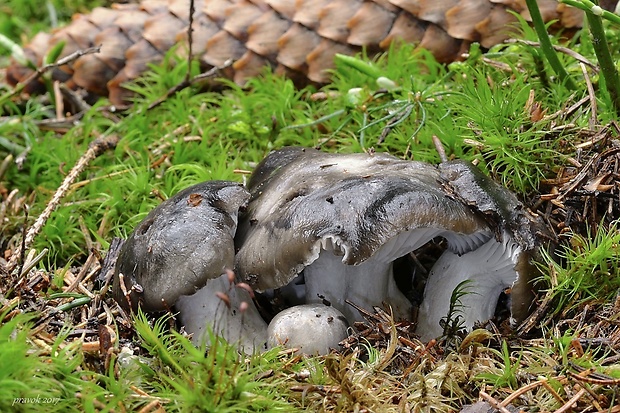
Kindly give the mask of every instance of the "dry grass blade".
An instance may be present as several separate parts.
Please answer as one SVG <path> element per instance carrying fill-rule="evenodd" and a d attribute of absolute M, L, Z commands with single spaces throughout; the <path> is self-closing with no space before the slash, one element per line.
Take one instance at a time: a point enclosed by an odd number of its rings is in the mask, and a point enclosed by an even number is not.
<path fill-rule="evenodd" d="M 15 85 L 14 89 L 9 93 L 3 96 L 0 96 L 0 104 L 1 104 L 13 97 L 18 95 L 31 83 L 39 79 L 42 75 L 51 70 L 68 64 L 83 56 L 91 54 L 100 53 L 101 49 L 101 45 L 90 47 L 82 50 L 78 50 L 68 55 L 63 57 L 56 62 L 45 65 L 40 67 L 35 71 Z"/>
<path fill-rule="evenodd" d="M 597 74 L 600 68 L 595 64 L 582 55 L 569 48 L 557 45 L 553 45 L 554 50 L 565 54 L 572 57 L 579 62 L 591 68 Z M 536 47 L 540 47 L 540 42 L 530 41 L 522 39 L 509 39 L 504 42 L 507 43 L 516 43 L 525 44 L 529 46 Z"/>
<path fill-rule="evenodd" d="M 57 207 L 62 199 L 69 189 L 71 185 L 84 170 L 90 162 L 106 151 L 114 148 L 119 140 L 117 135 L 98 138 L 92 142 L 88 149 L 82 156 L 66 177 L 49 202 L 44 210 L 29 229 L 24 239 L 22 246 L 14 251 L 6 266 L 6 274 L 11 273 L 15 268 L 23 252 L 29 248 L 35 238 L 47 221 L 51 214 Z"/>

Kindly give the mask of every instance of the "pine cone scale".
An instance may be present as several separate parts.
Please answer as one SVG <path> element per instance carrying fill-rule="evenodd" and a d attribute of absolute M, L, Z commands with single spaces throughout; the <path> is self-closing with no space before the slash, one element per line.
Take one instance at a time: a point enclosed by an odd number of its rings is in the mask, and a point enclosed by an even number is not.
<path fill-rule="evenodd" d="M 241 84 L 269 66 L 300 81 L 324 83 L 329 81 L 328 69 L 333 68 L 333 58 L 336 53 L 353 54 L 364 48 L 371 53 L 387 49 L 394 42 L 411 42 L 429 50 L 440 62 L 449 62 L 459 58 L 472 41 L 479 41 L 486 48 L 505 40 L 509 35 L 504 28 L 517 20 L 509 11 L 515 11 L 528 18 L 524 0 L 230 0 L 196 0 L 192 50 L 204 69 L 221 65 L 230 60 L 235 63 L 222 74 Z M 54 72 L 53 76 L 71 86 L 78 86 L 95 95 L 109 96 L 113 104 L 123 104 L 131 94 L 122 85 L 144 73 L 150 63 L 160 62 L 164 54 L 178 43 L 186 43 L 189 18 L 189 0 L 144 0 L 138 5 L 115 5 L 111 8 L 97 8 L 87 15 L 76 15 L 70 24 L 48 35 L 37 35 L 25 49 L 25 54 L 36 65 L 41 65 L 45 54 L 58 42 L 66 42 L 62 56 L 95 45 L 102 45 L 101 54 L 84 56 Z M 580 27 L 584 18 L 581 12 L 552 0 L 538 0 L 545 18 L 557 20 L 566 28 Z M 32 71 L 14 62 L 7 70 L 7 80 L 11 85 L 24 80 Z M 41 85 L 32 84 L 25 90 L 30 93 L 40 92 Z M 187 53 L 188 48 L 181 46 L 177 53 Z"/>

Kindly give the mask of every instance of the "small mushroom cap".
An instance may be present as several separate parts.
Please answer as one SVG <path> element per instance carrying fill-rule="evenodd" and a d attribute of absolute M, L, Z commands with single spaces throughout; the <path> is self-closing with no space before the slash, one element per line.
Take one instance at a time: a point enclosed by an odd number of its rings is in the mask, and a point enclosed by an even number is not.
<path fill-rule="evenodd" d="M 342 262 L 348 265 L 359 264 L 367 260 L 387 242 L 402 233 L 419 228 L 432 228 L 458 234 L 489 233 L 486 221 L 462 202 L 451 197 L 440 184 L 442 180 L 438 168 L 426 163 L 402 160 L 386 154 L 330 154 L 311 149 L 290 147 L 273 152 L 258 165 L 248 185 L 252 197 L 238 229 L 236 239 L 239 250 L 236 257 L 236 269 L 239 276 L 258 290 L 281 287 L 289 283 L 298 273 L 317 259 L 322 248 L 329 244 L 334 246 L 335 253 L 343 255 Z M 394 250 L 397 256 L 411 252 Z"/>
<path fill-rule="evenodd" d="M 539 258 L 540 248 L 545 243 L 552 248 L 552 232 L 542 219 L 529 211 L 517 198 L 512 192 L 491 179 L 470 163 L 460 160 L 441 163 L 439 168 L 447 186 L 453 191 L 455 196 L 474 210 L 481 213 L 489 221 L 490 227 L 495 229 L 495 235 L 498 242 L 513 243 L 519 247 L 518 252 L 514 258 L 515 262 L 514 269 L 516 273 L 511 290 L 511 312 L 514 323 L 520 323 L 529 315 L 534 299 L 534 294 L 531 283 L 533 279 L 540 275 L 539 271 L 532 261 Z"/>
<path fill-rule="evenodd" d="M 292 307 L 282 311 L 275 316 L 267 328 L 268 346 L 272 348 L 281 345 L 286 348 L 297 349 L 303 354 L 314 355 L 324 355 L 329 353 L 331 349 L 338 349 L 341 341 L 348 337 L 348 329 L 349 325 L 344 315 L 333 307 L 320 304 L 307 304 Z"/>
<path fill-rule="evenodd" d="M 171 308 L 181 295 L 190 295 L 204 286 L 209 279 L 216 278 L 234 266 L 234 237 L 239 209 L 247 203 L 250 194 L 239 184 L 225 181 L 211 181 L 198 184 L 181 191 L 158 206 L 137 226 L 122 248 L 116 266 L 113 285 L 114 298 L 124 307 L 137 309 L 139 302 L 145 311 L 159 311 Z M 124 288 L 129 294 L 127 298 L 120 283 L 123 274 Z"/>

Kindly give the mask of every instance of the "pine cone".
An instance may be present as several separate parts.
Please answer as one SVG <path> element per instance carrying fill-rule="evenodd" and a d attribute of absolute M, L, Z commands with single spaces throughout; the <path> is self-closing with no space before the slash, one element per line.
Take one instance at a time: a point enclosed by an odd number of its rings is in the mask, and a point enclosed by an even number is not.
<path fill-rule="evenodd" d="M 266 64 L 300 82 L 326 83 L 329 79 L 328 69 L 333 68 L 333 57 L 335 53 L 353 54 L 365 48 L 370 54 L 386 50 L 393 41 L 411 42 L 431 51 L 440 62 L 448 62 L 459 58 L 472 42 L 479 42 L 485 48 L 506 40 L 510 26 L 518 20 L 510 11 L 514 11 L 529 19 L 525 0 L 205 0 L 195 0 L 193 52 L 205 70 L 231 59 L 235 62 L 224 74 L 239 84 L 261 72 Z M 71 23 L 51 34 L 39 33 L 25 49 L 27 57 L 40 66 L 46 53 L 60 41 L 66 42 L 62 56 L 96 45 L 102 45 L 100 53 L 86 55 L 54 71 L 53 78 L 66 82 L 70 87 L 84 89 L 93 95 L 108 96 L 113 104 L 123 104 L 131 94 L 121 85 L 140 76 L 147 68 L 147 63 L 157 63 L 175 43 L 186 41 L 189 18 L 189 0 L 144 0 L 140 4 L 114 5 L 110 8 L 96 8 L 89 15 L 76 14 Z M 537 0 L 545 21 L 557 20 L 560 27 L 570 29 L 581 27 L 583 17 L 581 12 L 552 0 Z M 14 84 L 26 78 L 32 71 L 14 62 L 7 70 L 8 83 Z M 26 90 L 33 93 L 42 85 L 33 83 Z"/>

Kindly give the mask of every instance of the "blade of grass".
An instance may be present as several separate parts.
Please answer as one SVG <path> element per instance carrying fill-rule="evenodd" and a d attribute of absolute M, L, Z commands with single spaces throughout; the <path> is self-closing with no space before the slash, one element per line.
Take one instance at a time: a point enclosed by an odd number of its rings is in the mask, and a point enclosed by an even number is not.
<path fill-rule="evenodd" d="M 534 27 L 540 42 L 542 51 L 554 71 L 559 77 L 562 83 L 564 83 L 566 87 L 572 90 L 576 90 L 576 85 L 567 73 L 555 52 L 546 28 L 539 8 L 538 7 L 536 0 L 526 0 L 526 4 L 531 16 Z"/>
<path fill-rule="evenodd" d="M 0 45 L 8 50 L 13 58 L 20 64 L 25 65 L 32 66 L 32 63 L 26 58 L 23 50 L 18 44 L 14 42 L 8 37 L 0 33 Z"/>
<path fill-rule="evenodd" d="M 605 80 L 606 87 L 612 101 L 616 114 L 620 116 L 620 79 L 607 43 L 602 21 L 600 14 L 594 12 L 594 10 L 603 10 L 599 7 L 595 6 L 585 13 L 589 24 L 592 37 L 592 44 Z"/>
<path fill-rule="evenodd" d="M 592 2 L 588 0 L 560 0 L 560 2 L 582 10 L 587 13 L 593 13 L 614 23 L 620 25 L 620 16 L 617 15 L 609 11 L 603 9 L 599 6 Z"/>
<path fill-rule="evenodd" d="M 605 83 L 617 115 L 620 115 L 620 79 L 608 46 L 602 21 L 603 18 L 616 24 L 620 24 L 620 16 L 603 9 L 596 4 L 588 0 L 561 0 L 560 2 L 584 11 L 590 28 L 590 32 L 592 36 L 592 44 L 604 77 Z"/>

